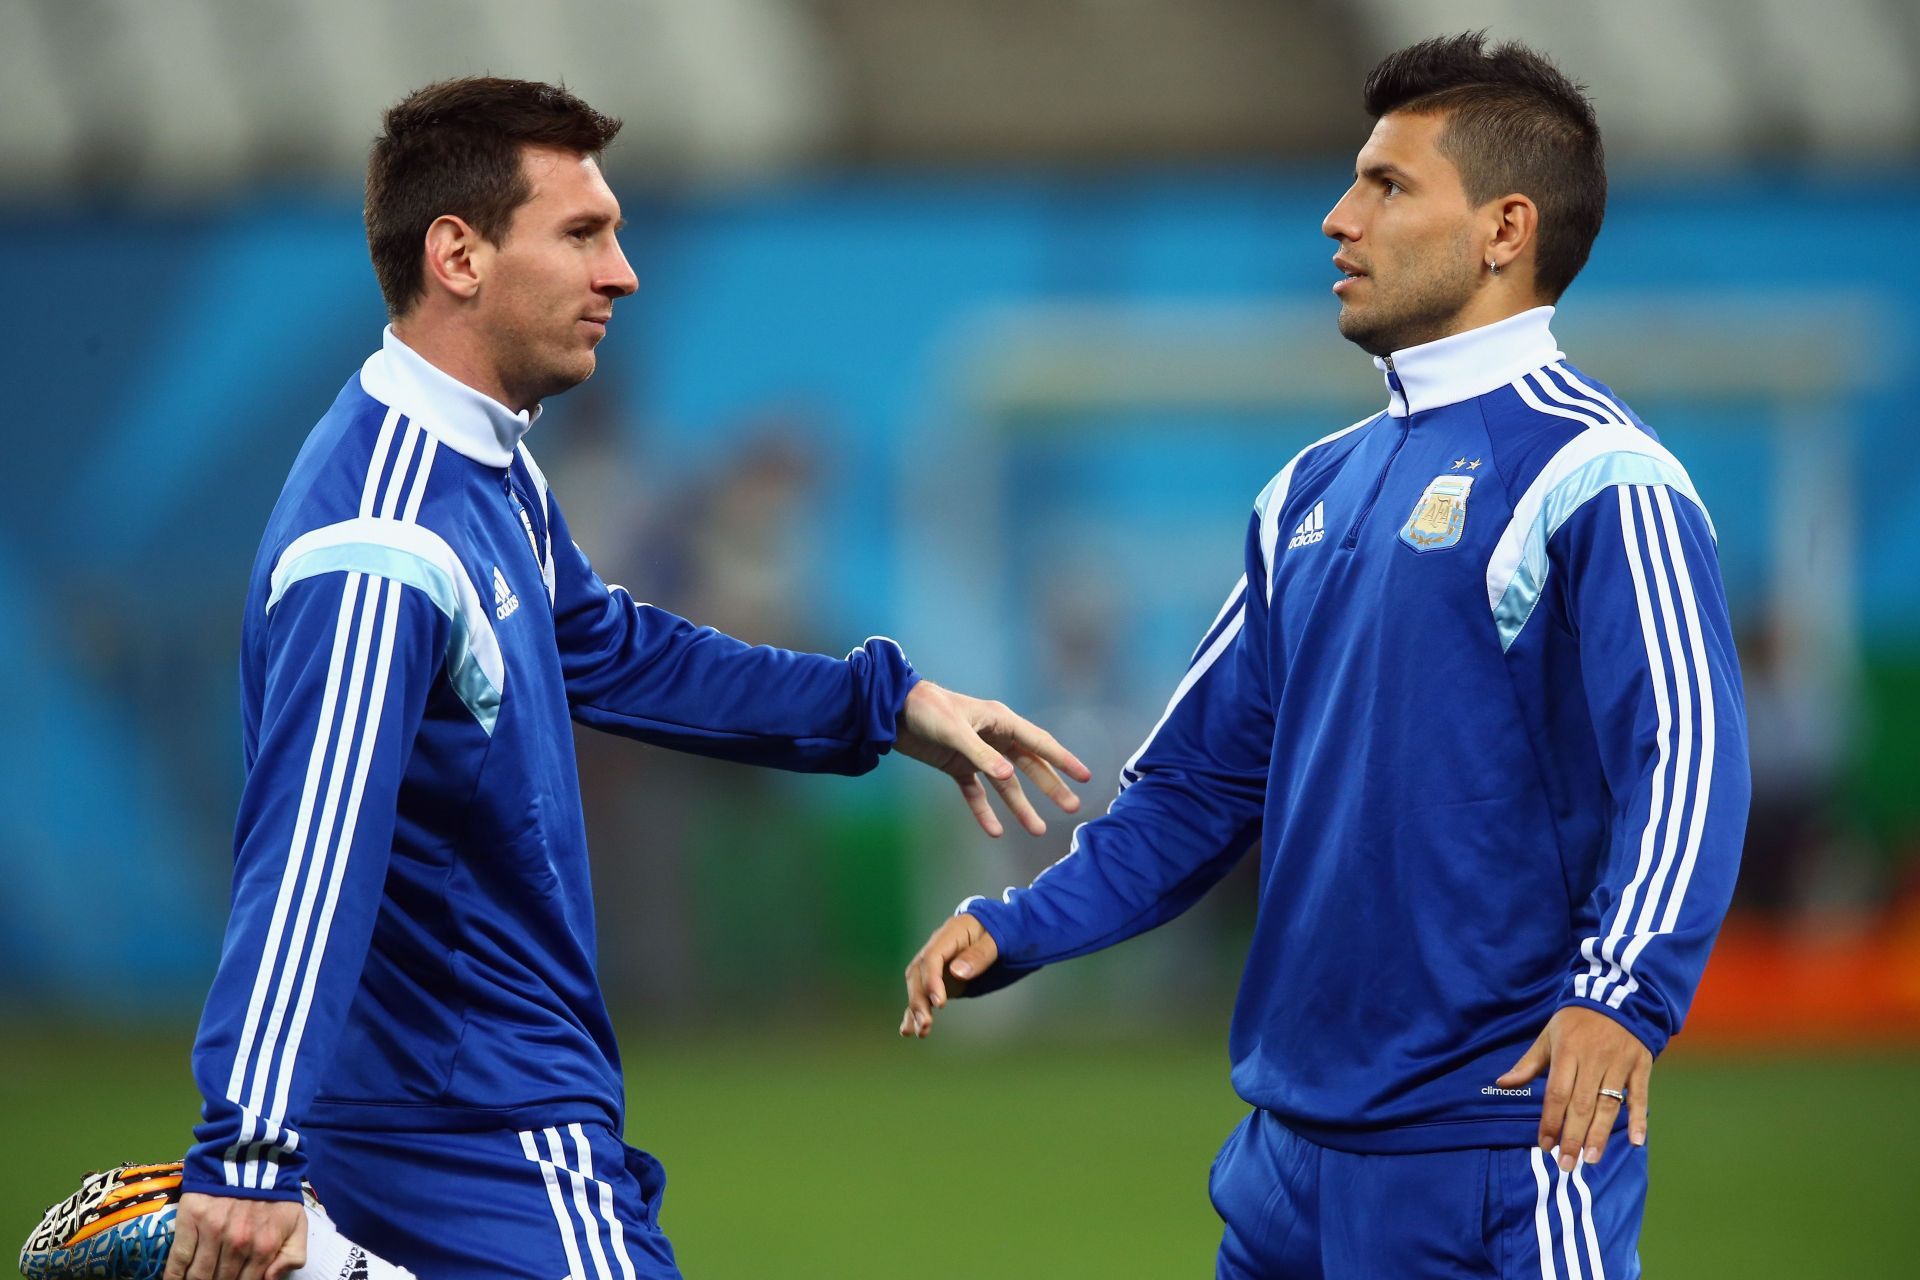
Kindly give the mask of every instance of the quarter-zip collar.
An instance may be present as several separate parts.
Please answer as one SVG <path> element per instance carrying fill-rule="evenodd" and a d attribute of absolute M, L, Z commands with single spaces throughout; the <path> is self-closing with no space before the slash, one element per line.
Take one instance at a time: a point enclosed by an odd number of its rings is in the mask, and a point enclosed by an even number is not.
<path fill-rule="evenodd" d="M 361 385 L 370 396 L 399 410 L 457 453 L 494 468 L 509 468 L 517 445 L 541 413 L 541 407 L 517 412 L 447 374 L 401 341 L 389 325 L 383 332 L 382 348 L 363 362 Z"/>
<path fill-rule="evenodd" d="M 1543 305 L 1475 329 L 1397 351 L 1373 361 L 1386 376 L 1390 399 L 1388 414 L 1398 418 L 1478 397 L 1509 383 L 1524 374 L 1564 358 L 1548 328 L 1555 308 Z"/>

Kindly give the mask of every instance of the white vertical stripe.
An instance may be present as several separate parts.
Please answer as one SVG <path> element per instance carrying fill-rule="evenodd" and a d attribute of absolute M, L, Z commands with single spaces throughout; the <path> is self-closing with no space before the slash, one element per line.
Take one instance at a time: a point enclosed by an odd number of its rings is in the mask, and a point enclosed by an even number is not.
<path fill-rule="evenodd" d="M 552 1163 L 541 1158 L 530 1131 L 524 1131 L 519 1134 L 524 1155 L 539 1167 L 545 1183 L 551 1210 L 555 1216 L 568 1265 L 567 1280 L 586 1280 L 580 1257 L 574 1226 L 560 1195 L 557 1173 Z"/>
<path fill-rule="evenodd" d="M 253 1138 L 264 1119 L 266 1144 L 279 1143 L 293 1053 L 279 1050 L 279 1036 L 302 959 L 321 874 L 325 870 L 341 786 L 352 749 L 373 624 L 382 589 L 377 587 L 360 596 L 363 574 L 349 573 L 345 587 L 319 727 L 282 886 L 235 1067 L 232 1095 L 240 1094 L 250 1065 L 253 1084 L 245 1108 L 242 1144 Z M 410 421 L 391 472 L 378 484 L 400 418 L 396 410 L 388 411 L 377 439 L 361 501 L 363 514 L 375 509 L 375 491 L 385 488 L 379 513 L 390 517 L 399 502 L 403 480 L 422 431 Z M 288 941 L 286 956 L 265 1028 L 256 1047 L 252 1035 L 273 961 L 277 957 L 293 886 L 304 866 L 311 868 Z M 261 1148 L 256 1144 L 239 1179 L 246 1187 L 273 1187 L 278 1171 L 277 1158 L 260 1165 Z M 292 1025 L 288 1026 L 288 1044 L 296 1053 L 318 966 L 318 956 L 310 963 Z M 326 745 L 336 747 L 317 829 L 312 826 L 312 802 Z M 366 768 L 362 759 L 350 799 L 344 839 L 350 843 Z M 339 704 L 339 675 L 349 633 L 353 651 L 344 704 Z M 391 634 L 377 664 L 376 705 L 383 700 Z M 264 1106 L 276 1059 L 281 1063 L 273 1107 Z M 320 936 L 321 946 L 339 885 L 337 867 Z M 413 510 L 425 485 L 427 453 L 415 478 Z M 335 704 L 344 706 L 338 743 L 330 742 Z M 309 858 L 308 834 L 315 836 Z M 349 622 L 358 608 L 358 624 Z"/>
<path fill-rule="evenodd" d="M 555 1166 L 568 1172 L 573 1204 L 577 1212 L 593 1263 L 599 1280 L 613 1280 L 601 1243 L 598 1225 L 590 1208 L 586 1191 L 586 1182 L 582 1175 L 568 1166 L 561 1150 L 561 1137 L 553 1127 L 544 1130 L 550 1156 Z"/>
<path fill-rule="evenodd" d="M 1632 975 L 1632 965 L 1656 929 L 1656 911 L 1670 881 L 1680 852 L 1680 815 L 1685 812 L 1689 796 L 1698 793 L 1693 773 L 1696 767 L 1692 680 L 1678 628 L 1678 616 L 1674 608 L 1660 530 L 1647 488 L 1636 486 L 1636 496 L 1646 535 L 1646 548 L 1672 664 L 1677 710 L 1677 745 L 1673 787 L 1660 859 L 1634 927 L 1635 936 L 1619 959 L 1625 982 L 1608 996 L 1608 1005 L 1617 1008 L 1639 985 Z"/>
<path fill-rule="evenodd" d="M 339 835 L 334 843 L 335 855 L 300 994 L 279 1061 L 275 1094 L 267 1114 L 277 1120 L 285 1114 L 292 1078 L 345 874 L 352 852 L 363 794 L 380 733 L 401 602 L 406 589 L 403 583 L 379 580 L 366 602 L 371 616 L 377 600 L 385 599 L 384 618 L 375 669 L 361 730 L 352 784 Z M 426 438 L 405 507 L 409 522 L 416 515 L 427 485 L 437 441 L 416 430 L 409 433 L 410 441 Z M 278 1161 L 269 1161 L 262 1186 L 274 1187 Z M 385 503 L 387 515 L 399 505 L 397 480 Z M 340 747 L 343 756 L 352 741 L 352 736 L 343 734 Z M 408 451 L 404 449 L 396 476 L 404 473 Z M 316 873 L 327 865 L 324 859 L 315 861 Z"/>
<path fill-rule="evenodd" d="M 371 579 L 368 590 L 363 594 L 357 620 L 340 731 L 317 826 L 308 872 L 289 937 L 287 959 L 282 969 L 261 1042 L 261 1067 L 256 1069 L 248 1104 L 254 1112 L 265 1114 L 268 1091 L 278 1057 L 281 1038 L 310 935 L 342 796 L 346 786 L 364 692 L 379 588 Z"/>
<path fill-rule="evenodd" d="M 1625 935 L 1641 888 L 1653 864 L 1653 853 L 1666 800 L 1666 780 L 1671 754 L 1672 714 L 1668 697 L 1664 663 L 1660 651 L 1633 508 L 1633 499 L 1628 486 L 1619 486 L 1617 492 L 1625 554 L 1636 597 L 1657 715 L 1656 756 L 1648 818 L 1642 833 L 1637 869 L 1614 912 L 1614 921 L 1599 955 L 1593 950 L 1596 939 L 1590 938 L 1583 943 L 1581 951 L 1593 964 L 1589 974 L 1575 978 L 1575 993 L 1599 1000 L 1600 988 L 1586 984 L 1599 975 L 1601 954 L 1609 965 L 1608 978 L 1600 980 L 1602 986 L 1619 972 L 1614 966 L 1621 938 Z"/>
<path fill-rule="evenodd" d="M 1164 712 L 1144 741 L 1123 766 L 1123 790 L 1127 775 L 1135 773 L 1137 765 L 1182 700 L 1234 641 L 1244 626 L 1245 618 L 1244 602 L 1232 621 L 1216 638 L 1214 642 L 1200 658 L 1187 671 L 1177 686 Z"/>
<path fill-rule="evenodd" d="M 281 884 L 236 1051 L 227 1091 L 229 1100 L 240 1104 L 249 1069 L 255 1060 L 255 1038 L 285 926 L 287 909 L 304 863 L 318 781 L 331 739 L 332 724 L 357 596 L 360 575 L 350 575 L 342 596 L 320 714 Z M 363 515 L 372 512 L 400 414 L 391 408 L 384 418 L 369 461 L 360 506 Z M 236 1159 L 258 1133 L 258 1108 L 243 1106 L 242 1131 L 222 1164 L 230 1186 L 243 1181 Z M 258 1175 L 257 1152 L 249 1158 L 243 1185 L 254 1186 Z M 269 1140 L 277 1140 L 279 1125 L 270 1123 Z"/>
<path fill-rule="evenodd" d="M 1561 1230 L 1561 1239 L 1569 1280 L 1582 1280 L 1582 1274 L 1578 1261 L 1575 1240 L 1575 1231 L 1567 1188 L 1569 1179 L 1567 1172 L 1556 1170 L 1556 1201 Z"/>
<path fill-rule="evenodd" d="M 1190 664 L 1198 658 L 1201 651 L 1206 646 L 1207 640 L 1235 606 L 1241 599 L 1247 586 L 1247 577 L 1243 574 L 1236 582 L 1214 619 L 1208 626 L 1200 642 L 1190 656 Z"/>
<path fill-rule="evenodd" d="M 1548 1184 L 1543 1151 L 1536 1146 L 1531 1152 L 1531 1165 L 1536 1182 L 1537 1192 L 1535 1211 L 1535 1223 L 1541 1274 L 1542 1280 L 1556 1280 L 1549 1222 L 1547 1214 Z"/>
<path fill-rule="evenodd" d="M 385 474 L 386 462 L 400 415 L 399 409 L 390 408 L 383 420 L 372 455 L 362 495 L 359 513 L 364 517 L 372 514 L 381 477 Z M 398 477 L 388 483 L 398 484 Z"/>
<path fill-rule="evenodd" d="M 1716 742 L 1715 703 L 1695 594 L 1669 491 L 1663 487 L 1654 492 L 1666 521 L 1668 543 L 1690 647 L 1700 712 L 1700 753 L 1694 795 L 1694 805 L 1685 857 L 1660 931 L 1672 932 L 1696 861 L 1702 837 L 1708 801 L 1710 797 Z"/>
<path fill-rule="evenodd" d="M 596 1179 L 594 1175 L 591 1148 L 580 1124 L 576 1123 L 570 1126 L 570 1132 L 575 1140 L 581 1174 L 597 1189 L 600 1214 L 607 1228 L 612 1252 L 620 1264 L 623 1280 L 635 1280 L 635 1269 L 624 1242 L 624 1228 L 614 1210 L 612 1188 L 610 1183 Z"/>
<path fill-rule="evenodd" d="M 1685 659 L 1677 643 L 1674 650 L 1676 670 L 1683 671 L 1690 658 L 1700 713 L 1699 750 L 1692 796 L 1692 812 L 1685 849 L 1665 913 L 1656 927 L 1637 936 L 1626 952 L 1625 963 L 1628 970 L 1655 935 L 1673 932 L 1691 879 L 1703 835 L 1713 769 L 1716 733 L 1714 699 L 1695 594 L 1683 547 L 1679 541 L 1677 521 L 1668 492 L 1664 488 L 1654 491 L 1666 522 L 1666 542 L 1671 556 L 1688 642 Z M 1628 986 L 1615 993 L 1609 1004 L 1616 1008 L 1637 984 L 1630 981 Z"/>
<path fill-rule="evenodd" d="M 371 584 L 361 600 L 339 736 L 309 863 L 311 867 L 290 935 L 287 958 L 279 980 L 261 1044 L 261 1067 L 255 1071 L 249 1106 L 254 1112 L 265 1114 L 277 1127 L 280 1107 L 266 1108 L 268 1085 L 282 1056 L 280 1036 L 307 947 L 322 880 L 334 842 L 335 821 L 359 726 L 371 639 L 383 586 L 358 574 L 349 574 L 349 581 L 366 580 Z M 391 515 L 420 430 L 410 424 L 381 504 L 381 515 Z M 260 1185 L 271 1186 L 275 1167 L 270 1164 Z M 252 1170 L 247 1185 L 254 1186 Z"/>
<path fill-rule="evenodd" d="M 360 578 L 350 574 L 342 595 L 319 718 L 283 876 L 235 1056 L 227 1090 L 229 1100 L 240 1103 L 253 1053 L 254 1042 L 291 900 L 302 866 L 318 782 L 328 749 L 341 672 L 346 656 Z M 256 1133 L 254 1109 L 246 1108 L 241 1131 L 224 1164 L 228 1185 L 242 1182 L 234 1160 Z"/>
<path fill-rule="evenodd" d="M 1584 1161 L 1576 1165 L 1572 1177 L 1580 1202 L 1579 1214 L 1583 1231 L 1591 1280 L 1607 1280 L 1592 1214 L 1592 1198 L 1583 1176 Z"/>

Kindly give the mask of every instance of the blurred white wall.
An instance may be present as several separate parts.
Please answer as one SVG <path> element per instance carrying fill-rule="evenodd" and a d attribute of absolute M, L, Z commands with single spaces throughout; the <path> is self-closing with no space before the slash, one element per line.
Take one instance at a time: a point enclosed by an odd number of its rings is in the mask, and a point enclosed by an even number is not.
<path fill-rule="evenodd" d="M 601 109 L 625 118 L 621 166 L 670 178 L 722 179 L 819 162 L 1058 161 L 1348 153 L 1362 132 L 1358 84 L 1380 54 L 1420 37 L 1481 26 L 1537 44 L 1592 87 L 1614 157 L 1692 165 L 1736 164 L 1760 155 L 1910 158 L 1920 141 L 1920 3 L 1878 0 L 1328 0 L 0 0 L 0 194 L 17 200 L 79 187 L 182 196 L 274 176 L 357 182 L 381 109 L 411 89 L 449 75 L 482 72 L 563 81 Z"/>

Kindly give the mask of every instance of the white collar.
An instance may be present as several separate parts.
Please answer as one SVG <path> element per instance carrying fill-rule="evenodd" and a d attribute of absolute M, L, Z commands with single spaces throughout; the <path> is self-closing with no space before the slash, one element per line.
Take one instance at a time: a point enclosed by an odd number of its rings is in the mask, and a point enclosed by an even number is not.
<path fill-rule="evenodd" d="M 1402 417 L 1478 397 L 1509 383 L 1526 373 L 1564 358 L 1548 328 L 1555 309 L 1551 306 L 1540 306 L 1475 329 L 1374 358 L 1375 365 L 1387 375 L 1390 416 Z"/>
<path fill-rule="evenodd" d="M 399 339 L 389 324 L 383 332 L 382 348 L 366 359 L 361 370 L 362 388 L 373 398 L 401 411 L 447 446 L 470 459 L 495 468 L 508 468 L 518 444 L 542 411 L 540 407 L 518 413 L 439 369 Z"/>

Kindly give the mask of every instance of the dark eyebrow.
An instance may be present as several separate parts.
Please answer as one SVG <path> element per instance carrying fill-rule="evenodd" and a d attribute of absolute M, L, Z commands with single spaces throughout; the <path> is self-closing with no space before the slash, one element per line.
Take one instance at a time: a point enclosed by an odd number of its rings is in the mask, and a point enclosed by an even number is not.
<path fill-rule="evenodd" d="M 624 216 L 613 220 L 603 213 L 583 213 L 568 221 L 565 225 L 570 229 L 592 229 L 596 230 L 610 226 L 617 233 L 628 225 Z"/>
<path fill-rule="evenodd" d="M 1390 163 L 1379 162 L 1357 171 L 1355 177 L 1391 181 L 1403 186 L 1408 186 L 1406 174 Z"/>

